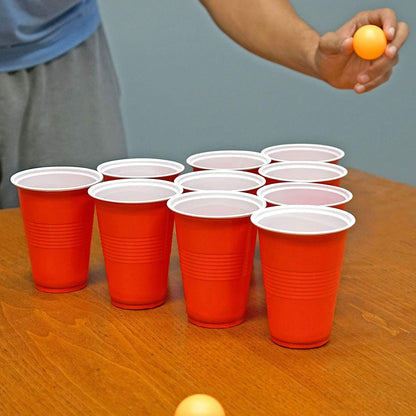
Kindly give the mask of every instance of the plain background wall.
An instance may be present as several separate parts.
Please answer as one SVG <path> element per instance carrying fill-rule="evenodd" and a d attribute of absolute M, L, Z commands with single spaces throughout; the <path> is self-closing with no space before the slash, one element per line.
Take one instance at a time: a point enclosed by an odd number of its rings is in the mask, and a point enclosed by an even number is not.
<path fill-rule="evenodd" d="M 416 186 L 416 51 L 415 44 L 416 20 L 416 0 L 389 1 L 365 0 L 350 2 L 338 0 L 296 0 L 292 2 L 300 15 L 321 34 L 336 29 L 361 10 L 388 7 L 395 8 L 399 20 L 405 20 L 410 26 L 411 34 L 400 54 L 400 64 L 395 67 L 391 81 L 368 94 L 358 95 L 351 91 L 336 90 L 322 82 L 294 72 L 254 56 L 233 42 L 217 28 L 198 0 L 125 0 L 119 1 L 99 0 L 100 8 L 122 89 L 122 106 L 131 157 L 154 157 L 174 160 L 184 163 L 187 156 L 201 151 L 225 149 L 242 149 L 259 151 L 265 147 L 276 144 L 298 142 L 323 143 L 340 147 L 347 153 L 341 164 Z"/>

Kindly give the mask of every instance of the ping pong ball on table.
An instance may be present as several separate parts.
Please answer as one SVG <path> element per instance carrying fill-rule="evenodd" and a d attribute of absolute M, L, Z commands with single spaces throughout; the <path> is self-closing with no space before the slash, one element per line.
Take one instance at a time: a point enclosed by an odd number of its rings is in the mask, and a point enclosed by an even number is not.
<path fill-rule="evenodd" d="M 366 25 L 359 28 L 355 33 L 353 37 L 353 48 L 356 54 L 362 58 L 368 60 L 372 60 L 377 58 L 381 56 L 384 52 L 386 48 L 387 42 L 386 36 L 381 28 L 377 26 L 373 25 Z"/>
<path fill-rule="evenodd" d="M 186 398 L 180 403 L 176 409 L 174 416 L 225 416 L 225 412 L 222 406 L 216 399 L 211 396 L 204 394 L 194 394 Z"/>

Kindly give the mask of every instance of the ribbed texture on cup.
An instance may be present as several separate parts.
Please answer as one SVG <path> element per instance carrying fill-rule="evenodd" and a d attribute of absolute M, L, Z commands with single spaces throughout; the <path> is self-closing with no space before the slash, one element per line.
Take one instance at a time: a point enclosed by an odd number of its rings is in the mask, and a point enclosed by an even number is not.
<path fill-rule="evenodd" d="M 42 248 L 71 248 L 80 246 L 85 244 L 89 244 L 89 238 L 92 228 L 92 222 L 82 222 L 66 224 L 45 224 L 28 221 L 25 221 L 25 229 L 28 242 L 31 246 Z"/>
<path fill-rule="evenodd" d="M 246 272 L 247 266 L 244 265 L 246 253 L 230 254 L 207 254 L 191 252 L 182 248 L 180 251 L 180 258 L 182 273 L 189 278 L 204 280 L 221 281 L 241 279 Z"/>
<path fill-rule="evenodd" d="M 324 298 L 330 296 L 336 296 L 339 282 L 340 270 L 338 269 L 327 270 L 319 272 L 297 272 L 278 270 L 263 264 L 264 282 L 265 290 L 268 296 L 274 296 L 288 299 L 307 300 Z"/>
<path fill-rule="evenodd" d="M 168 250 L 170 250 L 171 241 L 166 239 L 164 235 L 160 236 L 155 236 L 135 238 L 129 237 L 119 237 L 111 236 L 101 232 L 101 240 L 104 257 L 108 260 L 121 263 L 134 264 L 149 263 L 164 260 L 164 254 Z"/>

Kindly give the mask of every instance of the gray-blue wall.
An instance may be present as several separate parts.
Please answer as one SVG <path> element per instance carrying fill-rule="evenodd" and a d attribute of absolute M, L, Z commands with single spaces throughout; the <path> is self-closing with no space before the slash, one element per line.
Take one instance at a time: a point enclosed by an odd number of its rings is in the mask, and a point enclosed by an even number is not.
<path fill-rule="evenodd" d="M 416 21 L 416 0 L 389 1 L 365 0 L 350 2 L 338 0 L 294 0 L 293 4 L 303 18 L 320 33 L 336 29 L 360 10 L 391 6 L 396 10 L 399 20 L 405 20 L 410 25 L 411 34 L 400 54 L 400 62 L 388 84 L 363 96 L 353 92 L 336 90 L 319 81 L 296 73 L 256 57 L 235 44 L 218 29 L 197 0 L 124 0 L 120 1 L 100 0 L 100 8 L 122 89 L 122 105 L 131 157 L 157 157 L 175 160 L 184 163 L 187 156 L 200 151 L 224 149 L 244 149 L 257 151 L 274 144 L 294 142 L 312 142 L 329 144 L 343 148 L 346 154 L 341 164 L 416 186 L 416 50 L 415 43 Z"/>

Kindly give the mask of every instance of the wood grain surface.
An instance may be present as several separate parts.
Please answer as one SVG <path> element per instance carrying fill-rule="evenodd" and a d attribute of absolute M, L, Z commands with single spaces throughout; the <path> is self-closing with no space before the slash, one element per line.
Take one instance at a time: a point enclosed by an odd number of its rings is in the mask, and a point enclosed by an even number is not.
<path fill-rule="evenodd" d="M 67 294 L 44 294 L 34 289 L 20 209 L 0 210 L 0 415 L 172 415 L 181 400 L 192 393 L 205 393 L 216 397 L 224 406 L 227 416 L 264 415 L 416 415 L 416 188 L 351 169 L 341 186 L 353 191 L 354 197 L 346 208 L 357 217 L 357 224 L 349 231 L 333 328 L 329 343 L 323 347 L 309 350 L 291 350 L 273 344 L 269 336 L 259 253 L 255 257 L 245 323 L 225 330 L 200 328 L 187 322 L 176 242 L 174 238 L 170 268 L 168 298 L 165 304 L 155 309 L 141 311 L 121 310 L 110 303 L 98 230 L 95 223 L 92 245 L 89 282 L 85 289 Z"/>

